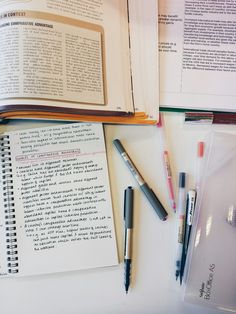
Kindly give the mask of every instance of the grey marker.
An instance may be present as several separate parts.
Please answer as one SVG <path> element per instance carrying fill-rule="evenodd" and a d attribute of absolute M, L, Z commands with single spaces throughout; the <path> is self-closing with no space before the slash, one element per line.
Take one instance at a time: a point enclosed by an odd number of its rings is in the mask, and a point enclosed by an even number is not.
<path fill-rule="evenodd" d="M 125 191 L 124 198 L 124 211 L 125 231 L 125 235 L 124 256 L 125 276 L 125 290 L 127 294 L 129 288 L 130 282 L 131 273 L 132 253 L 132 244 L 133 224 L 133 191 L 132 187 L 129 186 Z"/>
<path fill-rule="evenodd" d="M 142 191 L 157 214 L 161 220 L 166 220 L 168 216 L 168 214 L 159 200 L 155 194 L 145 181 L 133 163 L 129 156 L 126 152 L 123 146 L 119 140 L 120 139 L 114 139 L 113 143 L 122 157 L 124 161 L 139 185 Z"/>

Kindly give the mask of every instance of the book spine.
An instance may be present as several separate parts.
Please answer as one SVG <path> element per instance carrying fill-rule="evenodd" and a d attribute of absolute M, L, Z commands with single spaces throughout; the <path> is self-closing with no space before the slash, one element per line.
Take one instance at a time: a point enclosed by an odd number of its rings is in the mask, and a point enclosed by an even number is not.
<path fill-rule="evenodd" d="M 1 174 L 2 176 L 3 202 L 5 218 L 6 242 L 7 266 L 7 270 L 9 274 L 13 274 L 18 273 L 18 260 L 17 237 L 16 228 L 15 211 L 14 194 L 13 187 L 12 168 L 10 146 L 10 141 L 8 135 L 3 135 L 0 137 L 1 155 L 1 163 L 2 169 Z"/>

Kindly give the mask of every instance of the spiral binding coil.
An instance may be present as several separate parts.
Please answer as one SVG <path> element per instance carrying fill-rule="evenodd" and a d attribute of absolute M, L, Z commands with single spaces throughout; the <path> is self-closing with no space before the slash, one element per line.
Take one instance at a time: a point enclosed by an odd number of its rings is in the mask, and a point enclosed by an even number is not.
<path fill-rule="evenodd" d="M 0 138 L 0 144 L 2 172 L 3 195 L 4 209 L 5 217 L 6 239 L 7 259 L 8 273 L 13 274 L 18 272 L 18 258 L 17 241 L 15 213 L 15 209 L 13 187 L 13 182 L 12 177 L 10 144 L 8 135 L 2 135 Z"/>

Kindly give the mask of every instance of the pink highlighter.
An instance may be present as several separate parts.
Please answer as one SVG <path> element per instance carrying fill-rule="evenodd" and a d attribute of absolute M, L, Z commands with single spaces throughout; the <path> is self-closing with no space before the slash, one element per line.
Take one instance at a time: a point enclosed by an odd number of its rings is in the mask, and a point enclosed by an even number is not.
<path fill-rule="evenodd" d="M 169 194 L 170 203 L 172 208 L 173 208 L 174 212 L 176 212 L 176 205 L 174 192 L 172 175 L 170 163 L 168 149 L 167 151 L 166 139 L 164 131 L 164 120 L 162 115 L 160 112 L 159 117 L 159 121 L 157 124 L 158 129 L 159 127 L 161 137 L 162 145 L 163 157 L 163 161 L 164 167 L 167 183 L 168 190 Z"/>

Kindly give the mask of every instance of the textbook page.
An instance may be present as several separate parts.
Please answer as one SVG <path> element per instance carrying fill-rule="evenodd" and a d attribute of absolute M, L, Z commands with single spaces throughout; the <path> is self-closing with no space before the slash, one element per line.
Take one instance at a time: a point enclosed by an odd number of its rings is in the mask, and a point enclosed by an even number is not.
<path fill-rule="evenodd" d="M 7 133 L 11 147 L 12 173 L 12 181 L 15 213 L 18 267 L 20 276 L 47 273 L 68 271 L 115 265 L 118 263 L 112 206 L 103 129 L 101 124 L 84 124 L 79 123 L 17 131 Z M 1 259 L 0 268 L 2 277 L 7 275 L 6 264 L 6 245 L 0 245 L 5 248 L 1 253 Z M 7 243 L 1 238 L 0 243 Z M 5 229 L 3 224 L 0 229 Z"/>
<path fill-rule="evenodd" d="M 157 19 L 158 5 L 158 1 L 154 0 L 148 0 L 148 2 L 143 0 L 131 0 L 129 3 L 129 18 L 131 50 L 130 48 L 131 64 L 132 82 L 135 111 L 146 111 L 149 115 L 149 119 L 157 119 L 159 110 L 159 78 L 158 55 L 158 23 Z"/>
<path fill-rule="evenodd" d="M 159 0 L 159 45 L 160 67 L 160 106 L 166 108 L 178 108 L 211 110 L 236 111 L 236 91 L 235 87 L 236 73 L 236 65 L 235 61 L 236 53 L 236 38 L 235 34 L 236 24 L 236 0 L 226 1 L 198 0 L 200 1 L 188 0 L 183 1 L 175 0 Z"/>
<path fill-rule="evenodd" d="M 69 0 L 36 0 L 22 1 L 1 1 L 0 8 L 0 36 L 1 44 L 0 51 L 1 55 L 0 64 L 0 105 L 15 104 L 65 107 L 76 109 L 123 112 L 134 112 L 133 108 L 130 68 L 127 3 L 123 0 L 73 1 Z"/>

